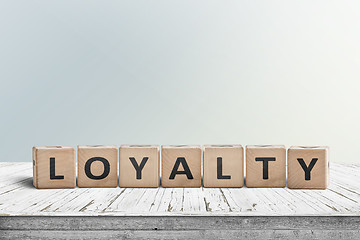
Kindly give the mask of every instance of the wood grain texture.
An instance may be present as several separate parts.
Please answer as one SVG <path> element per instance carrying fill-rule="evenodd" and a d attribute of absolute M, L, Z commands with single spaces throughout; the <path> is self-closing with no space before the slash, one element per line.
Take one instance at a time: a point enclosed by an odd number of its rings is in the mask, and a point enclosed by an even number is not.
<path fill-rule="evenodd" d="M 358 229 L 352 230 L 333 229 L 329 230 L 310 229 L 294 230 L 290 229 L 278 230 L 241 230 L 231 229 L 215 230 L 207 229 L 205 230 L 178 230 L 180 231 L 164 230 L 160 231 L 156 230 L 125 230 L 77 231 L 55 231 L 51 230 L 43 231 L 3 231 L 0 236 L 4 239 L 86 239 L 187 239 L 261 239 L 265 240 L 270 239 L 298 239 L 305 240 L 309 239 L 314 240 L 320 240 L 357 239 L 360 232 Z"/>
<path fill-rule="evenodd" d="M 117 187 L 118 185 L 117 167 L 118 161 L 118 153 L 117 146 L 95 145 L 85 145 L 81 146 L 78 146 L 78 172 L 77 181 L 78 187 Z M 108 174 L 101 179 L 92 179 L 87 176 L 85 172 L 85 165 L 90 159 L 95 157 L 99 157 L 104 159 L 109 165 L 109 170 Z M 105 169 L 105 164 L 100 161 L 93 161 L 90 166 L 90 171 L 92 175 L 96 176 L 100 176 L 104 173 Z"/>
<path fill-rule="evenodd" d="M 70 147 L 60 146 L 45 146 L 43 147 L 33 147 L 33 185 L 37 188 L 41 189 L 54 188 L 74 188 L 76 184 L 75 161 L 75 152 L 74 148 Z M 53 169 L 52 171 L 54 176 L 51 177 L 51 171 L 50 167 L 51 163 Z"/>
<path fill-rule="evenodd" d="M 243 187 L 244 183 L 244 171 L 243 167 L 244 163 L 243 156 L 244 155 L 242 145 L 205 145 L 203 148 L 203 187 Z M 222 173 L 218 177 L 218 171 Z M 217 159 L 220 157 L 222 159 Z"/>
<path fill-rule="evenodd" d="M 201 187 L 201 150 L 200 146 L 188 145 L 166 145 L 161 147 L 161 157 L 162 165 L 161 163 L 162 172 L 161 177 L 162 175 L 161 183 L 162 187 Z M 184 158 L 191 172 L 193 179 L 189 179 L 186 174 L 176 174 L 175 179 L 170 179 L 171 172 L 173 171 L 176 162 L 179 158 Z M 180 171 L 184 171 L 184 167 L 181 163 L 178 169 Z"/>
<path fill-rule="evenodd" d="M 119 187 L 159 187 L 160 181 L 159 165 L 160 157 L 160 146 L 156 145 L 122 145 L 119 150 Z M 137 167 L 141 167 L 141 163 L 146 157 L 147 159 L 141 171 L 141 176 L 138 176 L 140 179 L 137 178 L 137 172 L 130 159 L 133 158 L 137 163 Z"/>
<path fill-rule="evenodd" d="M 246 187 L 286 187 L 286 150 L 285 146 L 281 145 L 250 145 L 246 147 Z M 268 161 L 267 166 L 268 164 L 267 178 L 265 177 L 263 172 L 265 163 L 258 160 L 262 158 L 273 158 L 272 161 Z"/>
<path fill-rule="evenodd" d="M 39 216 L 33 217 L 0 217 L 0 239 L 14 238 L 29 239 L 67 238 L 76 239 L 117 239 L 121 238 L 154 239 L 191 239 L 195 238 L 206 239 L 247 239 L 251 238 L 260 239 L 272 239 L 276 238 L 297 239 L 357 239 L 359 234 L 360 218 L 352 216 L 334 216 L 330 217 L 312 216 L 301 217 L 291 216 L 275 217 L 263 216 L 259 217 L 249 216 L 213 216 L 209 217 L 199 216 L 163 216 L 141 217 L 138 216 L 128 217 L 43 217 Z"/>
<path fill-rule="evenodd" d="M 293 146 L 288 149 L 288 187 L 294 189 L 298 188 L 307 189 L 326 189 L 328 185 L 328 180 L 329 176 L 328 172 L 329 158 L 329 147 L 312 146 L 314 147 L 298 146 Z M 316 159 L 315 164 L 311 170 L 307 180 L 305 172 L 299 161 L 303 160 L 303 161 L 307 167 L 310 167 L 310 163 L 314 160 L 312 159 Z"/>

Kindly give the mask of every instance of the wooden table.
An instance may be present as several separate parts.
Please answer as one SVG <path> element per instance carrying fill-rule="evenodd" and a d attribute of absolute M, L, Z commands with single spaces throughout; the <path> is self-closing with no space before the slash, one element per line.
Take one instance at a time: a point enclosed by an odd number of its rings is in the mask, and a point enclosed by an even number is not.
<path fill-rule="evenodd" d="M 241 188 L 237 189 L 223 188 L 87 188 L 36 190 L 32 184 L 32 163 L 0 163 L 0 238 L 32 238 L 36 239 L 57 237 L 66 238 L 88 238 L 92 239 L 103 238 L 178 238 L 182 239 L 195 238 L 253 238 L 270 239 L 278 237 L 306 239 L 319 239 L 360 238 L 360 165 L 350 164 L 349 165 L 332 163 L 330 170 L 330 187 L 326 190 L 293 190 L 286 188 Z"/>

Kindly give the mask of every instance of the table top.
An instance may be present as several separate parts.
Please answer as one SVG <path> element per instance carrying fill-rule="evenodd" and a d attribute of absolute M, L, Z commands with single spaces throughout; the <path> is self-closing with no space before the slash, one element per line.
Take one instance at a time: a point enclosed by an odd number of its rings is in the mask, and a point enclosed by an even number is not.
<path fill-rule="evenodd" d="M 334 216 L 338 215 L 353 216 L 360 216 L 360 164 L 348 164 L 330 163 L 330 184 L 327 190 L 296 190 L 285 188 L 164 188 L 86 188 L 64 189 L 44 189 L 38 190 L 32 186 L 32 163 L 8 163 L 2 162 L 0 166 L 0 216 L 213 216 Z"/>

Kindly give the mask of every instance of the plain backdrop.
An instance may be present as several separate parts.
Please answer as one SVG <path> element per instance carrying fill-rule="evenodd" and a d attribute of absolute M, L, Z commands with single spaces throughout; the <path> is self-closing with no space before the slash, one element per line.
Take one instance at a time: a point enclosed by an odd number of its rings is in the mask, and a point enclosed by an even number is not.
<path fill-rule="evenodd" d="M 255 1 L 200 1 L 188 0 L 170 1 L 166 0 L 148 1 L 10 1 L 0 0 L 0 135 L 1 161 L 31 161 L 31 147 L 39 145 L 126 144 L 243 144 L 284 144 L 288 147 L 292 145 L 330 145 L 330 160 L 338 162 L 359 162 L 360 110 L 360 1 Z"/>

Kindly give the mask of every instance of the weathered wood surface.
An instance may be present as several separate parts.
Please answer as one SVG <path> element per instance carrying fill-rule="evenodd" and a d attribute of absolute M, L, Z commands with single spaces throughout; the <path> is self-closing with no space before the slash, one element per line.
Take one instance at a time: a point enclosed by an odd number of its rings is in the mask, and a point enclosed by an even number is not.
<path fill-rule="evenodd" d="M 328 190 L 296 190 L 285 188 L 195 188 L 88 188 L 62 189 L 48 189 L 36 190 L 32 184 L 32 168 L 31 163 L 0 163 L 0 215 L 7 216 L 135 216 L 209 216 L 217 215 L 226 216 L 297 216 L 305 215 L 328 216 L 335 215 L 360 216 L 360 165 L 348 165 L 332 163 L 330 169 L 330 184 Z"/>
<path fill-rule="evenodd" d="M 89 216 L 77 217 L 72 216 L 66 217 L 52 217 L 48 216 L 32 217 L 0 217 L 0 238 L 35 239 L 52 239 L 56 238 L 69 239 L 126 239 L 130 238 L 141 239 L 266 239 L 276 239 L 280 238 L 291 239 L 358 239 L 359 234 L 360 218 L 347 216 L 336 216 L 326 217 L 316 216 L 310 217 L 270 216 L 176 216 L 150 216 L 140 217 L 136 216 L 96 217 Z"/>
<path fill-rule="evenodd" d="M 331 164 L 330 173 L 330 187 L 326 190 L 293 190 L 286 188 L 271 189 L 261 188 L 242 188 L 238 189 L 218 188 L 154 188 L 150 189 L 140 188 L 87 188 L 36 190 L 32 185 L 32 176 L 31 163 L 0 163 L 0 239 L 101 239 L 105 238 L 114 239 L 257 239 L 273 239 L 277 238 L 296 239 L 358 239 L 360 235 L 360 165 Z"/>

